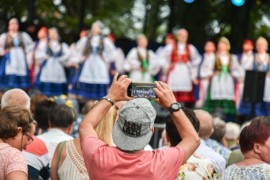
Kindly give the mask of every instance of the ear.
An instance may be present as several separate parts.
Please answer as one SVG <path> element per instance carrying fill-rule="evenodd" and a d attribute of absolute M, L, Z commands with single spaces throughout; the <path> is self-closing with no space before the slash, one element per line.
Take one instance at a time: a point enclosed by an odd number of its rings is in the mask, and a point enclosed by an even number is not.
<path fill-rule="evenodd" d="M 22 127 L 17 127 L 17 131 L 18 133 L 22 132 Z"/>
<path fill-rule="evenodd" d="M 154 127 L 150 130 L 152 130 L 152 134 L 154 134 Z"/>
<path fill-rule="evenodd" d="M 254 152 L 258 154 L 262 153 L 261 152 L 261 148 L 260 144 L 256 143 L 255 143 L 253 147 Z"/>

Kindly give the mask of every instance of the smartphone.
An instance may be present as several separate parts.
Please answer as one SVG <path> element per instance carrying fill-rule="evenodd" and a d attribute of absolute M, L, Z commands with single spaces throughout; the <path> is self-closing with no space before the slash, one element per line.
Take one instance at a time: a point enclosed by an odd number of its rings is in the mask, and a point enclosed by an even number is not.
<path fill-rule="evenodd" d="M 144 98 L 153 99 L 157 98 L 155 92 L 154 93 L 153 88 L 155 88 L 155 84 L 153 83 L 131 83 L 128 88 L 127 92 L 128 96 L 136 98 Z"/>

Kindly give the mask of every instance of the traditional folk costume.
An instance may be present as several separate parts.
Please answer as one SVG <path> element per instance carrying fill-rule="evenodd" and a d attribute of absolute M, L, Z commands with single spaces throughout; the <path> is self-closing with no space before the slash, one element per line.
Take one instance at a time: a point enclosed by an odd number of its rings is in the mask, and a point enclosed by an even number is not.
<path fill-rule="evenodd" d="M 156 55 L 150 50 L 148 50 L 144 48 L 136 47 L 138 48 L 134 48 L 128 53 L 126 61 L 124 67 L 127 72 L 130 72 L 130 75 L 129 75 L 133 82 L 139 82 L 150 83 L 154 81 L 153 75 L 154 77 L 158 72 L 160 68 L 159 67 L 159 63 L 158 63 Z"/>
<path fill-rule="evenodd" d="M 171 44 L 167 45 L 164 50 L 163 58 L 170 57 L 170 59 L 167 59 L 166 63 L 162 65 L 164 72 L 167 68 L 167 75 L 166 79 L 167 83 L 173 91 L 177 101 L 187 103 L 194 103 L 195 101 L 194 90 L 192 80 L 197 79 L 198 71 L 198 67 L 200 63 L 201 58 L 197 50 L 193 45 L 189 44 L 182 44 L 178 43 L 176 46 Z"/>
<path fill-rule="evenodd" d="M 238 94 L 236 94 L 238 97 L 236 103 L 237 109 L 238 107 L 238 112 L 242 115 L 248 115 L 250 112 L 250 103 L 246 102 L 245 102 L 242 100 L 244 88 L 244 81 L 245 77 L 243 77 L 242 81 L 239 81 L 238 84 Z M 246 70 L 253 70 L 254 66 L 254 62 L 255 56 L 253 52 L 252 51 L 245 53 L 244 54 L 243 52 L 239 58 L 240 64 L 245 74 Z"/>
<path fill-rule="evenodd" d="M 115 47 L 111 41 L 107 38 L 105 38 L 101 35 L 96 35 L 94 36 L 84 37 L 80 39 L 76 45 L 76 49 L 77 53 L 76 56 L 71 59 L 78 59 L 80 62 L 83 61 L 80 65 L 80 67 L 73 80 L 72 87 L 69 93 L 83 97 L 87 99 L 91 99 L 96 100 L 101 98 L 107 94 L 108 86 L 110 82 L 109 71 L 109 67 L 110 61 L 111 63 L 115 56 L 114 52 Z"/>
<path fill-rule="evenodd" d="M 205 53 L 203 56 L 202 61 L 199 72 L 200 81 L 199 86 L 199 98 L 197 101 L 195 106 L 198 108 L 204 107 L 203 106 L 207 97 L 209 84 L 211 78 L 214 73 L 215 65 L 215 53 Z"/>
<path fill-rule="evenodd" d="M 30 70 L 31 84 L 34 85 L 38 74 L 40 72 L 40 68 L 43 62 L 48 59 L 47 49 L 48 43 L 48 42 L 49 41 L 45 40 L 40 41 L 40 40 L 36 42 L 35 43 L 32 53 L 31 57 L 31 61 L 29 62 L 30 68 Z"/>
<path fill-rule="evenodd" d="M 204 109 L 211 113 L 220 108 L 227 115 L 235 115 L 236 113 L 235 98 L 235 83 L 234 78 L 238 79 L 243 77 L 243 72 L 240 66 L 236 57 L 228 53 L 226 54 L 217 54 L 215 62 L 215 70 L 216 74 L 213 76 L 209 89 L 209 95 L 205 103 Z"/>
<path fill-rule="evenodd" d="M 36 50 L 35 54 L 36 58 L 41 64 L 40 70 L 37 76 L 36 85 L 37 89 L 38 89 L 44 94 L 48 96 L 56 96 L 64 94 L 67 94 L 67 78 L 65 73 L 64 66 L 67 61 L 69 57 L 69 49 L 68 45 L 64 43 L 60 43 L 59 41 L 54 41 L 50 40 L 46 45 L 46 42 L 41 42 Z"/>
<path fill-rule="evenodd" d="M 114 59 L 110 64 L 109 70 L 110 74 L 110 84 L 112 83 L 114 75 L 117 73 L 119 73 L 119 75 L 124 74 L 125 70 L 124 71 L 125 56 L 123 50 L 120 48 L 116 47 L 115 50 L 115 54 Z"/>
<path fill-rule="evenodd" d="M 255 108 L 255 112 L 256 116 L 270 116 L 270 58 L 268 53 L 263 53 L 265 54 L 256 54 L 255 58 L 255 62 L 253 68 L 253 70 L 258 71 L 267 72 L 265 79 L 265 83 L 264 92 L 263 102 L 257 103 L 256 102 Z"/>
<path fill-rule="evenodd" d="M 33 44 L 31 37 L 26 33 L 24 32 L 18 32 L 14 33 L 9 32 L 2 34 L 0 37 L 0 55 L 4 56 L 0 59 L 0 88 L 21 88 L 26 89 L 30 87 L 30 79 L 28 66 L 27 62 L 27 58 L 26 54 L 32 50 Z M 8 51 L 6 55 L 5 52 Z"/>

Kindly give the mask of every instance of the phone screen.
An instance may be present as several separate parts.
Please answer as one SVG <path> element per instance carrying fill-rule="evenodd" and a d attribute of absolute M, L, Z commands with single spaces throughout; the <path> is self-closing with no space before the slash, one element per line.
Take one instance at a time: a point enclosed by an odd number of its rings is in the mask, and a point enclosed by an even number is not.
<path fill-rule="evenodd" d="M 153 83 L 131 83 L 128 88 L 128 96 L 129 96 L 137 98 L 142 98 L 155 99 L 156 97 L 156 95 L 154 91 L 153 92 L 153 88 L 155 88 L 155 84 Z"/>

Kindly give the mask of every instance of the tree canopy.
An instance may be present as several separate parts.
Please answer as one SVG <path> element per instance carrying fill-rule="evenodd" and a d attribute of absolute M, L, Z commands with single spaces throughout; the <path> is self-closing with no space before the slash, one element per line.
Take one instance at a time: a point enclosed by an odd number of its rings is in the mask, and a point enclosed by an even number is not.
<path fill-rule="evenodd" d="M 270 35 L 270 0 L 246 0 L 244 5 L 240 7 L 234 6 L 230 0 L 196 0 L 192 3 L 186 3 L 182 0 L 97 0 L 54 0 L 50 1 L 46 0 L 1 0 L 0 5 L 1 24 L 0 32 L 6 31 L 8 20 L 13 17 L 17 17 L 21 23 L 21 29 L 26 30 L 27 27 L 34 27 L 37 31 L 41 26 L 52 27 L 57 27 L 61 35 L 62 39 L 69 43 L 75 41 L 78 37 L 80 30 L 90 28 L 90 25 L 96 20 L 100 20 L 119 38 L 129 38 L 134 39 L 138 34 L 143 33 L 151 40 L 161 42 L 166 34 L 174 32 L 179 28 L 186 28 L 190 34 L 190 41 L 201 49 L 206 40 L 210 39 L 216 42 L 220 36 L 224 36 L 228 37 L 232 44 L 233 51 L 240 51 L 243 40 L 247 38 L 254 40 L 259 36 L 263 36 L 269 39 Z"/>

